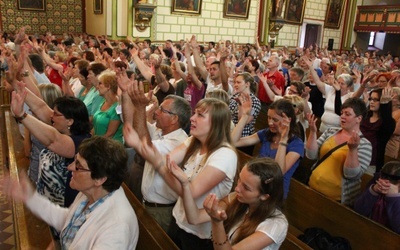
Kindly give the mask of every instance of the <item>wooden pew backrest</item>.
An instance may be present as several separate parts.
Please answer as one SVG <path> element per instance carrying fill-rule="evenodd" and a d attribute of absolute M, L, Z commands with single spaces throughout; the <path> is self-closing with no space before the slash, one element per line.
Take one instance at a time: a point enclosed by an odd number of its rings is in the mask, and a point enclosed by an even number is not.
<path fill-rule="evenodd" d="M 319 227 L 324 229 L 333 236 L 340 236 L 349 240 L 353 249 L 397 249 L 400 245 L 400 235 L 373 221 L 365 217 L 360 215 L 351 209 L 333 200 L 328 198 L 306 186 L 298 181 L 292 178 L 289 194 L 288 198 L 286 202 L 285 213 L 290 224 L 303 232 L 306 228 L 315 227 Z"/>
<path fill-rule="evenodd" d="M 49 226 L 44 222 L 40 220 L 35 216 L 26 208 L 24 206 L 22 202 L 18 202 L 12 201 L 14 229 L 16 244 L 16 249 L 45 249 L 51 241 L 51 236 Z M 8 149 L 8 162 L 10 177 L 18 180 L 19 171 L 27 171 L 29 164 L 29 162 L 24 154 L 22 137 L 19 132 L 17 123 L 11 115 L 9 111 L 5 112 L 6 133 Z"/>
<path fill-rule="evenodd" d="M 138 243 L 136 249 L 139 250 L 149 250 L 147 249 L 156 250 L 160 250 L 164 249 L 173 250 L 178 248 L 174 243 L 163 230 L 159 225 L 147 212 L 140 201 L 136 197 L 130 190 L 124 182 L 122 186 L 128 199 L 132 206 L 136 214 L 138 220 L 139 228 L 139 236 Z"/>

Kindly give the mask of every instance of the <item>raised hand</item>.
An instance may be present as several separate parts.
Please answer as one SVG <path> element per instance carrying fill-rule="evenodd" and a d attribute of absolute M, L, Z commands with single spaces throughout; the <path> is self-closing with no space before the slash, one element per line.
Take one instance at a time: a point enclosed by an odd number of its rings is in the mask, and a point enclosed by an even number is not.
<path fill-rule="evenodd" d="M 286 140 L 288 139 L 288 135 L 290 130 L 290 126 L 291 118 L 288 118 L 286 114 L 283 112 L 282 111 L 282 115 L 279 123 L 278 130 L 281 136 L 281 141 L 282 139 Z"/>
<path fill-rule="evenodd" d="M 353 131 L 351 136 L 350 139 L 349 139 L 347 144 L 350 150 L 352 150 L 357 149 L 360 143 L 360 137 L 358 131 Z"/>
<path fill-rule="evenodd" d="M 227 215 L 225 211 L 225 210 L 220 209 L 218 205 L 219 201 L 216 196 L 215 194 L 209 194 L 206 198 L 203 203 L 203 207 L 210 217 L 212 221 L 216 222 L 220 222 L 225 220 L 227 219 Z"/>
<path fill-rule="evenodd" d="M 12 93 L 11 110 L 14 115 L 18 117 L 22 117 L 24 111 L 23 107 L 26 95 L 27 95 L 27 92 L 25 88 L 24 89 L 24 90 L 16 92 L 17 91 L 13 91 Z"/>
<path fill-rule="evenodd" d="M 20 173 L 19 171 L 19 181 L 13 179 L 9 176 L 5 176 L 1 181 L 3 184 L 3 192 L 4 192 L 6 196 L 11 197 L 16 201 L 20 201 L 25 202 L 31 197 L 32 197 L 34 193 L 34 189 L 31 184 L 25 172 L 21 171 Z"/>
<path fill-rule="evenodd" d="M 313 115 L 315 114 L 308 113 L 307 115 L 306 113 L 306 118 L 308 122 L 309 126 L 310 132 L 315 132 L 313 133 L 317 132 L 317 128 L 316 124 L 317 118 Z"/>
<path fill-rule="evenodd" d="M 246 114 L 251 115 L 252 105 L 252 100 L 249 94 L 248 93 L 244 93 L 242 92 L 239 96 L 237 100 L 236 100 L 239 104 L 239 111 L 240 109 L 242 114 Z"/>
<path fill-rule="evenodd" d="M 388 87 L 387 87 L 382 90 L 382 94 L 380 99 L 380 103 L 383 104 L 385 104 L 391 101 L 392 100 L 392 96 L 393 92 L 392 88 Z"/>
<path fill-rule="evenodd" d="M 189 180 L 187 175 L 186 174 L 175 162 L 170 160 L 170 157 L 168 153 L 166 156 L 166 164 L 170 172 L 182 185 L 183 186 L 189 184 Z"/>
<path fill-rule="evenodd" d="M 123 92 L 127 92 L 129 88 L 132 88 L 133 81 L 132 80 L 128 78 L 125 68 L 117 68 L 115 69 L 116 73 L 117 82 L 119 87 Z"/>
<path fill-rule="evenodd" d="M 152 90 L 149 91 L 148 96 L 145 95 L 144 90 L 143 82 L 140 81 L 139 83 L 135 80 L 129 86 L 127 90 L 128 94 L 130 97 L 132 101 L 132 102 L 135 106 L 136 107 L 144 107 L 148 105 L 152 100 Z"/>

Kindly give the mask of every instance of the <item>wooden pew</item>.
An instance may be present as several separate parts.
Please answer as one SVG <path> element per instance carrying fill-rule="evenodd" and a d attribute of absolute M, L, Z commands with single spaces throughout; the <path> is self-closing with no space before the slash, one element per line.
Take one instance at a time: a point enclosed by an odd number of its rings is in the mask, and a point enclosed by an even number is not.
<path fill-rule="evenodd" d="M 351 209 L 315 191 L 296 180 L 292 178 L 288 199 L 287 198 L 285 213 L 290 224 L 295 228 L 302 231 L 311 227 L 319 227 L 324 229 L 333 236 L 340 236 L 348 239 L 353 249 L 397 249 L 400 245 L 400 235 L 373 221 L 365 217 L 360 215 Z"/>
<path fill-rule="evenodd" d="M 299 239 L 298 240 L 297 236 L 291 233 L 290 228 L 285 239 L 281 246 L 281 249 L 286 250 L 296 250 L 300 249 L 311 250 L 313 249 Z"/>
<path fill-rule="evenodd" d="M 136 197 L 130 190 L 123 182 L 123 188 L 127 197 L 135 211 L 136 215 L 138 219 L 139 229 L 139 238 L 136 250 L 145 250 L 150 249 L 155 250 L 170 249 L 179 249 L 163 230 L 159 225 L 147 212 L 140 201 Z"/>
<path fill-rule="evenodd" d="M 45 249 L 51 241 L 51 236 L 49 226 L 35 216 L 20 202 L 13 201 L 12 204 L 16 249 Z M 29 165 L 29 160 L 25 157 L 23 147 L 23 140 L 18 129 L 18 125 L 15 120 L 11 115 L 9 111 L 5 111 L 4 113 L 6 133 L 8 156 L 8 164 L 10 177 L 18 180 L 19 171 L 26 171 Z"/>

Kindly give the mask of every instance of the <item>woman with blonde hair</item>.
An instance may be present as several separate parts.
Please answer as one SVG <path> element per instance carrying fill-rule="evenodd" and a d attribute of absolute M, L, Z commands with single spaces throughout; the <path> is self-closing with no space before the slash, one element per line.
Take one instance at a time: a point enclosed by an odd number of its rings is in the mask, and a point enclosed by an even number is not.
<path fill-rule="evenodd" d="M 240 102 L 239 97 L 244 94 L 249 95 L 252 101 L 252 107 L 250 115 L 244 127 L 242 132 L 241 137 L 249 136 L 255 133 L 255 123 L 259 113 L 261 109 L 261 102 L 254 94 L 256 90 L 256 84 L 252 75 L 248 72 L 244 72 L 236 75 L 234 79 L 234 86 L 235 94 L 230 98 L 230 102 L 229 106 L 232 116 L 232 120 L 235 125 L 238 123 L 242 116 L 242 112 L 240 108 Z M 253 155 L 254 145 L 237 148 L 245 153 L 249 155 Z"/>
<path fill-rule="evenodd" d="M 48 66 L 47 73 L 48 77 L 51 82 L 52 83 L 58 85 L 62 90 L 62 83 L 63 79 L 59 73 L 60 71 L 64 72 L 67 67 L 66 63 L 67 57 L 65 53 L 61 51 L 57 51 L 54 56 L 54 60 L 47 54 L 46 54 L 44 50 L 42 50 L 41 55 L 42 57 L 45 61 Z"/>
<path fill-rule="evenodd" d="M 29 130 L 25 128 L 24 144 L 24 148 L 27 156 L 30 159 L 28 171 L 28 175 L 35 184 L 38 180 L 39 174 L 39 158 L 40 152 L 46 147 L 41 143 L 40 143 L 36 137 L 30 134 Z M 62 96 L 62 91 L 57 85 L 53 84 L 39 84 L 38 87 L 42 98 L 45 103 L 52 109 L 54 108 L 54 103 L 57 98 Z"/>
<path fill-rule="evenodd" d="M 111 71 L 105 71 L 100 74 L 98 78 L 99 84 L 97 88 L 100 96 L 101 96 L 105 99 L 97 111 L 94 113 L 92 122 L 94 131 L 94 135 L 97 135 L 112 138 L 122 143 L 123 142 L 122 127 L 121 117 L 117 113 L 116 108 L 118 105 L 118 95 L 117 97 L 118 85 L 117 80 L 115 72 Z"/>
<path fill-rule="evenodd" d="M 296 120 L 297 125 L 299 129 L 299 137 L 304 141 L 302 142 L 306 142 L 306 130 L 308 127 L 308 122 L 306 118 L 305 109 L 304 111 L 305 106 L 304 99 L 301 97 L 297 95 L 286 95 L 282 97 L 292 103 L 295 110 Z"/>
<path fill-rule="evenodd" d="M 219 199 L 224 197 L 229 194 L 233 185 L 237 167 L 237 156 L 234 148 L 231 144 L 230 129 L 230 113 L 227 105 L 221 101 L 214 98 L 207 98 L 200 101 L 196 106 L 195 111 L 190 120 L 191 121 L 190 132 L 191 136 L 182 144 L 173 150 L 166 158 L 159 153 L 154 147 L 150 148 L 145 138 L 140 141 L 137 133 L 130 124 L 124 123 L 124 136 L 126 143 L 130 146 L 134 147 L 137 152 L 153 165 L 166 182 L 178 195 L 182 195 L 183 191 L 181 185 L 168 169 L 168 165 L 169 160 L 174 162 L 182 168 L 190 182 L 193 197 L 198 208 L 202 208 L 204 200 L 210 192 L 215 193 Z M 203 223 L 198 225 L 191 225 L 187 220 L 182 198 L 179 198 L 173 210 L 173 216 L 176 221 L 176 225 L 173 221 L 169 233 L 169 235 L 181 249 L 213 249 L 210 239 L 211 226 L 210 222 Z"/>

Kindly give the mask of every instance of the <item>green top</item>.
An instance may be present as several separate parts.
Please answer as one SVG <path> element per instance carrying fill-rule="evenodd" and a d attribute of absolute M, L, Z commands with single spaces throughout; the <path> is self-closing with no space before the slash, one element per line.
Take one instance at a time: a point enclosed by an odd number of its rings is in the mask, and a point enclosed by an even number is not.
<path fill-rule="evenodd" d="M 113 136 L 111 137 L 115 140 L 119 141 L 123 144 L 123 136 L 122 129 L 123 125 L 119 115 L 117 114 L 116 109 L 118 102 L 115 102 L 109 109 L 105 111 L 101 111 L 101 108 L 98 109 L 93 116 L 93 120 L 94 134 L 97 135 L 101 136 L 105 134 L 107 132 L 110 121 L 116 120 L 120 121 L 120 123 L 117 130 Z M 103 105 L 105 101 L 103 101 L 99 107 L 103 106 Z"/>

